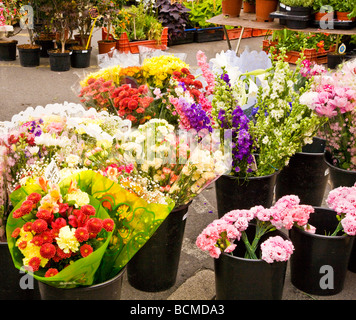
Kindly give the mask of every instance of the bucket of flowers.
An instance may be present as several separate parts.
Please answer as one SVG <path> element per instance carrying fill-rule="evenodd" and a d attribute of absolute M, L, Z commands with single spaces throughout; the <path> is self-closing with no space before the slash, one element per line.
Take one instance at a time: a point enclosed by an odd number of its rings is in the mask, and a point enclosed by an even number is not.
<path fill-rule="evenodd" d="M 216 299 L 281 299 L 282 297 L 287 262 L 293 253 L 294 247 L 289 238 L 281 229 L 290 229 L 295 225 L 303 226 L 307 224 L 310 215 L 315 209 L 311 206 L 299 204 L 300 200 L 296 195 L 282 197 L 270 209 L 259 205 L 248 209 L 238 209 L 228 212 L 219 219 L 215 220 L 206 227 L 197 238 L 196 243 L 199 248 L 208 252 L 214 258 L 216 289 Z"/>

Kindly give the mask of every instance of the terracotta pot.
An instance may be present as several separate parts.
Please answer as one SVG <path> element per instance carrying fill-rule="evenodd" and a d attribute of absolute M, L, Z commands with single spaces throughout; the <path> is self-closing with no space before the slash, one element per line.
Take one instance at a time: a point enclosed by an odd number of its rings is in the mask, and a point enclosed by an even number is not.
<path fill-rule="evenodd" d="M 242 0 L 223 0 L 222 3 L 222 14 L 225 16 L 234 17 L 238 17 L 240 14 L 242 6 Z"/>
<path fill-rule="evenodd" d="M 255 13 L 256 8 L 255 4 L 251 4 L 247 1 L 244 1 L 243 4 L 243 12 L 246 13 Z"/>
<path fill-rule="evenodd" d="M 108 53 L 116 48 L 116 41 L 114 41 L 110 40 L 110 41 L 101 40 L 99 41 L 98 42 L 98 46 L 99 54 L 101 54 Z"/>
<path fill-rule="evenodd" d="M 355 21 L 356 18 L 351 18 L 351 20 L 348 16 L 348 14 L 351 12 L 343 12 L 337 11 L 336 14 L 337 20 L 342 21 Z"/>
<path fill-rule="evenodd" d="M 269 14 L 277 10 L 278 0 L 256 0 L 256 21 L 261 22 L 270 22 L 274 20 L 274 19 L 269 17 Z"/>
<path fill-rule="evenodd" d="M 316 21 L 320 21 L 324 16 L 328 14 L 328 12 L 316 12 L 314 16 L 314 18 Z M 331 12 L 330 18 L 333 18 L 333 13 Z"/>

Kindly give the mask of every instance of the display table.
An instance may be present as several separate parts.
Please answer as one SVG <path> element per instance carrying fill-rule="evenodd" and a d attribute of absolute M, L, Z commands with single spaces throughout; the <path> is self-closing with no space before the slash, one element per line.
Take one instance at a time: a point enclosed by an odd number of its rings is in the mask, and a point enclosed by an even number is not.
<path fill-rule="evenodd" d="M 229 48 L 231 51 L 231 46 L 230 41 L 228 38 L 225 26 L 242 27 L 242 31 L 236 48 L 236 54 L 238 50 L 244 29 L 245 28 L 261 29 L 272 30 L 281 30 L 287 28 L 284 26 L 279 24 L 278 18 L 271 22 L 260 22 L 256 21 L 256 14 L 252 13 L 245 13 L 241 10 L 240 16 L 231 18 L 232 17 L 227 17 L 221 14 L 210 19 L 207 22 L 223 26 Z M 339 34 L 346 35 L 356 35 L 356 28 L 350 29 L 330 29 L 310 28 L 305 29 L 289 29 L 291 30 L 304 32 L 321 33 Z"/>

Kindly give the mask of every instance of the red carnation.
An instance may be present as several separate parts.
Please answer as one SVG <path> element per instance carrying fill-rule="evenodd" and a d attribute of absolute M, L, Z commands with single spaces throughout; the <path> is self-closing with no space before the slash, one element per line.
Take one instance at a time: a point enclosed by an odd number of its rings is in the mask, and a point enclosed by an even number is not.
<path fill-rule="evenodd" d="M 13 217 L 16 219 L 21 218 L 24 214 L 24 213 L 21 208 L 21 207 L 17 209 L 13 212 Z"/>
<path fill-rule="evenodd" d="M 56 249 L 54 245 L 50 243 L 45 243 L 41 246 L 40 251 L 40 253 L 43 258 L 50 259 L 56 254 Z"/>
<path fill-rule="evenodd" d="M 31 193 L 27 198 L 27 200 L 29 200 L 33 202 L 35 204 L 36 204 L 41 200 L 42 196 L 38 193 Z"/>
<path fill-rule="evenodd" d="M 87 241 L 89 238 L 89 234 L 86 228 L 80 227 L 78 228 L 77 228 L 75 232 L 75 236 L 79 242 Z"/>
<path fill-rule="evenodd" d="M 93 248 L 89 245 L 88 244 L 84 244 L 84 245 L 80 247 L 80 252 L 82 256 L 82 257 L 86 257 L 92 253 L 93 252 Z"/>
<path fill-rule="evenodd" d="M 56 247 L 56 256 L 58 256 L 58 258 L 63 259 L 65 259 L 71 257 L 71 253 L 66 253 L 61 249 L 58 247 Z"/>
<path fill-rule="evenodd" d="M 113 220 L 109 218 L 103 220 L 103 227 L 106 231 L 110 232 L 113 231 L 115 225 Z"/>
<path fill-rule="evenodd" d="M 32 243 L 37 246 L 42 246 L 44 243 L 42 235 L 36 235 L 32 238 L 31 243 Z"/>
<path fill-rule="evenodd" d="M 21 229 L 20 228 L 16 228 L 12 233 L 12 235 L 11 235 L 13 238 L 17 238 L 19 236 Z"/>
<path fill-rule="evenodd" d="M 44 231 L 41 235 L 44 243 L 52 243 L 54 236 L 53 238 L 52 230 L 46 230 L 48 231 Z"/>
<path fill-rule="evenodd" d="M 190 73 L 189 69 L 185 68 L 182 68 L 181 71 L 183 74 L 190 74 Z"/>
<path fill-rule="evenodd" d="M 51 277 L 56 275 L 57 273 L 58 275 L 58 270 L 54 268 L 50 268 L 50 270 L 49 268 L 45 274 L 45 277 Z"/>
<path fill-rule="evenodd" d="M 42 219 L 36 219 L 32 224 L 32 230 L 36 233 L 40 233 L 46 230 L 48 225 L 46 221 Z"/>
<path fill-rule="evenodd" d="M 47 220 L 47 221 L 51 219 L 52 218 L 52 214 L 49 210 L 43 209 L 39 209 L 36 215 L 36 217 L 40 219 Z"/>
<path fill-rule="evenodd" d="M 40 266 L 41 260 L 39 257 L 34 257 L 30 259 L 28 265 L 29 263 L 29 267 L 31 267 L 33 272 L 38 271 Z"/>
<path fill-rule="evenodd" d="M 31 232 L 32 230 L 32 222 L 26 222 L 23 227 L 23 230 L 26 232 Z"/>
<path fill-rule="evenodd" d="M 82 212 L 86 215 L 88 216 L 95 215 L 96 211 L 94 207 L 91 205 L 85 205 L 81 207 Z"/>
<path fill-rule="evenodd" d="M 27 246 L 27 241 L 22 241 L 18 244 L 18 248 L 22 250 L 26 248 Z"/>
<path fill-rule="evenodd" d="M 58 229 L 58 230 L 67 225 L 66 220 L 63 218 L 57 218 L 56 220 L 51 223 L 52 228 L 54 229 Z"/>
<path fill-rule="evenodd" d="M 22 209 L 23 215 L 30 213 L 33 209 L 34 209 L 35 205 L 31 200 L 26 200 L 22 203 L 21 207 L 21 211 Z"/>
<path fill-rule="evenodd" d="M 89 233 L 96 233 L 96 234 L 100 232 L 103 226 L 102 220 L 98 218 L 92 218 L 88 220 L 87 225 L 87 229 Z"/>
<path fill-rule="evenodd" d="M 138 106 L 138 102 L 136 100 L 132 99 L 130 99 L 129 103 L 128 101 L 128 105 L 127 107 L 131 110 L 135 110 Z"/>

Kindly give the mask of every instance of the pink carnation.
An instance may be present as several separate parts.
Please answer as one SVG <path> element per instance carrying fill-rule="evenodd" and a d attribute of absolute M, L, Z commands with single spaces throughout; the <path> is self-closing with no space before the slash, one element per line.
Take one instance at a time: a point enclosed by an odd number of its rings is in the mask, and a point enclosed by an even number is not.
<path fill-rule="evenodd" d="M 348 214 L 345 218 L 341 220 L 341 223 L 343 227 L 345 233 L 351 236 L 355 236 L 356 234 L 356 216 Z"/>
<path fill-rule="evenodd" d="M 275 261 L 288 261 L 290 257 L 294 250 L 294 247 L 291 241 L 287 240 L 285 240 L 280 236 L 274 236 L 276 237 L 271 237 L 265 241 L 261 244 L 262 258 L 262 259 L 268 263 L 272 263 Z"/>

